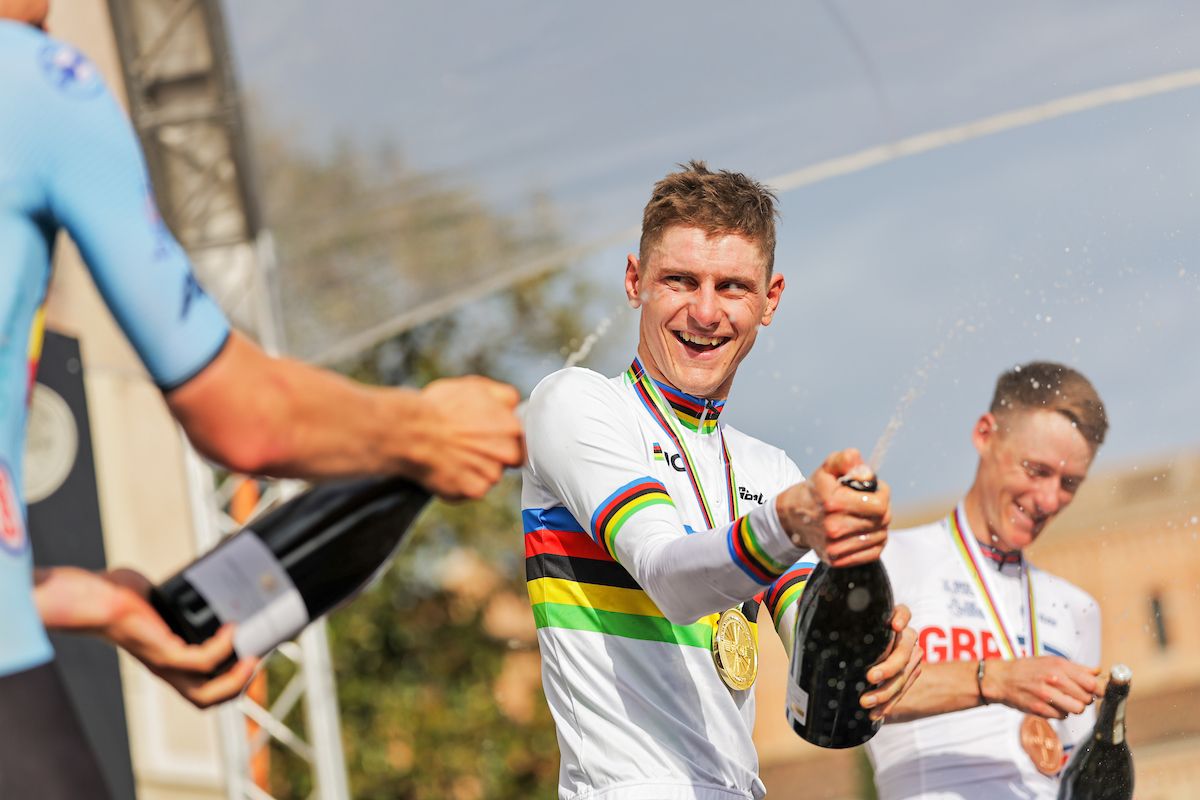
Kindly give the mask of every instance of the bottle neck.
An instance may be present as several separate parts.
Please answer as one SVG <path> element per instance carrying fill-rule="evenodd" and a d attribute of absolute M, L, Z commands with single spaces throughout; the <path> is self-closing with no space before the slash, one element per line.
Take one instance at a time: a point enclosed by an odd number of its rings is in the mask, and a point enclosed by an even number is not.
<path fill-rule="evenodd" d="M 1094 736 L 1097 741 L 1114 745 L 1123 743 L 1125 739 L 1125 717 L 1126 703 L 1129 692 L 1129 684 L 1119 685 L 1114 682 L 1110 682 L 1098 713 L 1098 717 L 1094 729 Z"/>

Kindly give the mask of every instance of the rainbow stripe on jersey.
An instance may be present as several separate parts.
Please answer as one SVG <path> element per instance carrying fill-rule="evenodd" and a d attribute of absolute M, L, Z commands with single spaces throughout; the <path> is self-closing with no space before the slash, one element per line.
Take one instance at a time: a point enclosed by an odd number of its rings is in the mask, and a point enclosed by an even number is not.
<path fill-rule="evenodd" d="M 750 578 L 763 585 L 769 584 L 788 569 L 789 565 L 780 563 L 766 553 L 754 532 L 749 515 L 745 515 L 736 520 L 730 527 L 727 534 L 728 549 L 733 560 Z"/>
<path fill-rule="evenodd" d="M 659 392 L 676 419 L 688 430 L 704 434 L 710 434 L 717 430 L 719 416 L 725 406 L 726 400 L 708 400 L 685 393 L 647 375 L 639 358 L 635 358 L 626 373 L 627 377 L 634 386 L 638 388 L 643 401 L 648 406 L 654 406 L 648 387 L 641 385 L 644 375 Z M 660 424 L 666 427 L 666 420 L 659 420 Z M 652 411 L 653 415 L 657 418 L 658 414 Z"/>
<path fill-rule="evenodd" d="M 527 587 L 537 627 L 590 631 L 624 638 L 662 642 L 707 649 L 711 647 L 713 629 L 718 615 L 707 616 L 690 625 L 675 625 L 668 620 L 630 574 L 619 564 L 585 531 L 564 507 L 546 509 L 525 509 L 522 513 L 525 537 Z M 757 626 L 752 620 L 752 630 L 757 636 Z"/>
<path fill-rule="evenodd" d="M 623 525 L 635 514 L 645 508 L 658 504 L 674 505 L 664 485 L 660 481 L 645 475 L 621 487 L 601 503 L 593 515 L 591 522 L 591 527 L 595 542 L 609 555 L 613 557 L 615 541 Z"/>
<path fill-rule="evenodd" d="M 682 392 L 664 383 L 653 381 L 682 425 L 692 431 L 709 435 L 716 430 L 719 416 L 725 405 L 725 400 L 704 400 Z"/>
<path fill-rule="evenodd" d="M 799 599 L 808 579 L 816 564 L 812 562 L 798 562 L 777 579 L 773 585 L 764 593 L 762 602 L 767 606 L 777 630 L 783 614 Z"/>

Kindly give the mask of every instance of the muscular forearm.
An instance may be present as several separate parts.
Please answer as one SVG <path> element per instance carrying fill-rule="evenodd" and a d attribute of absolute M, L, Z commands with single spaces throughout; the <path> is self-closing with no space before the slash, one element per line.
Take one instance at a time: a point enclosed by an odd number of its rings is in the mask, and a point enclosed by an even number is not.
<path fill-rule="evenodd" d="M 904 722 L 944 713 L 972 708 L 982 704 L 976 679 L 978 663 L 973 661 L 960 661 L 924 665 L 920 677 L 888 716 L 891 721 Z"/>
<path fill-rule="evenodd" d="M 384 428 L 388 421 L 395 425 L 416 413 L 416 392 L 411 390 L 385 390 L 364 386 L 293 360 L 269 358 L 250 342 L 235 334 L 218 360 L 196 378 L 168 395 L 168 404 L 198 450 L 206 456 L 241 472 L 313 477 L 400 470 L 400 465 L 407 463 L 403 445 L 397 444 Z"/>
<path fill-rule="evenodd" d="M 519 398 L 513 388 L 477 376 L 435 381 L 420 390 L 368 386 L 298 361 L 271 357 L 236 332 L 217 359 L 198 375 L 168 395 L 166 401 L 199 452 L 236 471 L 290 477 L 319 478 L 382 473 L 403 475 L 418 481 L 437 494 L 452 499 L 481 496 L 500 476 L 504 466 L 518 466 L 523 459 L 520 424 L 513 411 Z"/>

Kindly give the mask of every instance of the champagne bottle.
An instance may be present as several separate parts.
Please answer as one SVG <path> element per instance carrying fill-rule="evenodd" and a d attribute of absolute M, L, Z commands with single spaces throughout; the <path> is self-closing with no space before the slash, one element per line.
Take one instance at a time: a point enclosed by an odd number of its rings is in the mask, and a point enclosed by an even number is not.
<path fill-rule="evenodd" d="M 409 527 L 431 499 L 428 491 L 403 478 L 383 477 L 324 483 L 300 494 L 252 522 L 152 590 L 151 603 L 175 633 L 189 643 L 199 643 L 212 636 L 223 623 L 237 622 L 233 646 L 237 657 L 261 656 L 296 635 L 309 623 L 353 597 L 386 567 Z M 225 671 L 237 660 L 232 658 L 213 673 Z"/>
<path fill-rule="evenodd" d="M 877 560 L 860 566 L 832 568 L 821 562 L 811 574 L 799 602 L 788 689 L 787 717 L 794 731 L 806 741 L 825 748 L 845 748 L 861 745 L 872 738 L 882 721 L 869 719 L 869 710 L 861 707 L 860 698 L 870 685 L 866 677 L 867 669 L 881 659 L 892 643 L 893 633 L 890 622 L 893 610 L 893 594 L 883 563 Z"/>
<path fill-rule="evenodd" d="M 1059 800 L 1129 800 L 1133 797 L 1134 775 L 1132 756 L 1125 738 L 1125 711 L 1132 673 L 1128 666 L 1118 664 L 1113 667 L 1092 733 L 1079 745 L 1063 773 L 1058 794 Z"/>
<path fill-rule="evenodd" d="M 832 568 L 822 561 L 811 574 L 799 601 L 788 688 L 786 716 L 794 731 L 806 741 L 825 748 L 848 748 L 870 741 L 882 722 L 869 719 L 869 711 L 861 706 L 860 697 L 869 687 L 865 672 L 889 650 L 893 637 L 891 618 L 893 611 L 892 589 L 882 562 L 878 560 L 859 566 Z M 841 481 L 857 491 L 872 492 L 877 489 L 877 481 L 848 479 Z"/>

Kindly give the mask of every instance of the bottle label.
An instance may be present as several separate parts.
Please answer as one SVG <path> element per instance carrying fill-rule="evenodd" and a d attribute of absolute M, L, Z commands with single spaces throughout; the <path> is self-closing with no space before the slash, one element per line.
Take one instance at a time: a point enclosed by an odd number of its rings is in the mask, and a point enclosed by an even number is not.
<path fill-rule="evenodd" d="M 233 647 L 240 658 L 264 655 L 280 643 L 294 637 L 309 622 L 307 609 L 299 592 L 286 571 L 258 536 L 248 530 L 233 537 L 186 569 L 184 576 L 211 608 L 222 623 L 237 623 Z"/>
<path fill-rule="evenodd" d="M 787 692 L 787 718 L 794 725 L 806 725 L 807 712 L 809 705 L 809 694 L 793 681 L 789 681 Z"/>

